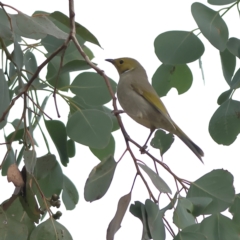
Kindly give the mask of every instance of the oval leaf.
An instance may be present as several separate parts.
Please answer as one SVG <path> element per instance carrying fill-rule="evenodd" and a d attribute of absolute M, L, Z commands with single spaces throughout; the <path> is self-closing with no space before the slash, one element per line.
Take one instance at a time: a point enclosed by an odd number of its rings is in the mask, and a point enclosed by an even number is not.
<path fill-rule="evenodd" d="M 62 164 L 66 167 L 69 162 L 67 145 L 67 137 L 66 128 L 64 124 L 60 121 L 56 120 L 45 120 L 45 125 L 52 140 L 57 150 Z"/>
<path fill-rule="evenodd" d="M 231 54 L 232 53 L 235 56 L 239 58 L 240 58 L 240 39 L 234 38 L 230 38 L 227 43 L 227 48 Z"/>
<path fill-rule="evenodd" d="M 68 139 L 70 140 L 67 140 L 67 145 L 68 157 L 71 158 L 75 156 L 76 151 L 75 147 L 75 143 L 72 139 Z"/>
<path fill-rule="evenodd" d="M 235 74 L 230 84 L 231 89 L 236 89 L 240 87 L 240 67 L 237 72 Z"/>
<path fill-rule="evenodd" d="M 201 57 L 204 51 L 204 46 L 198 37 L 191 32 L 183 31 L 171 31 L 160 34 L 154 41 L 155 52 L 160 61 L 167 65 L 183 64 L 195 61 Z"/>
<path fill-rule="evenodd" d="M 162 178 L 159 176 L 151 169 L 147 166 L 143 164 L 138 163 L 139 166 L 147 173 L 154 185 L 160 192 L 167 193 L 171 193 L 171 190 Z"/>
<path fill-rule="evenodd" d="M 105 148 L 108 144 L 110 139 L 112 127 L 112 123 L 110 118 L 104 113 L 100 111 L 96 110 L 82 110 L 81 112 L 79 111 L 75 112 L 69 119 L 67 125 L 67 133 L 70 138 L 75 141 L 81 144 L 86 145 L 93 148 L 100 148 L 98 149 Z"/>
<path fill-rule="evenodd" d="M 226 24 L 224 20 L 220 16 L 218 11 L 215 11 L 207 7 L 203 4 L 196 2 L 194 3 L 193 3 L 191 8 L 192 14 L 196 22 L 202 33 L 209 41 L 213 46 L 221 51 L 223 51 L 226 47 L 226 46 L 228 39 L 228 29 Z"/>
<path fill-rule="evenodd" d="M 122 225 L 120 225 L 128 207 L 131 199 L 131 191 L 130 193 L 120 198 L 119 202 L 118 203 L 117 211 L 114 217 L 110 223 L 107 230 L 107 240 L 113 240 L 114 238 L 115 233 L 118 231 L 121 226 Z"/>
<path fill-rule="evenodd" d="M 66 176 L 64 174 L 63 181 L 63 186 L 62 199 L 65 206 L 67 210 L 73 210 L 77 204 L 79 200 L 79 197 L 78 192 L 75 186 L 71 180 Z"/>
<path fill-rule="evenodd" d="M 208 3 L 214 5 L 224 5 L 229 4 L 237 1 L 235 0 L 208 0 Z"/>
<path fill-rule="evenodd" d="M 168 149 L 169 149 L 174 141 L 174 135 L 170 133 L 166 133 L 165 131 L 161 130 L 157 130 L 155 133 L 154 137 L 151 141 L 151 146 L 160 150 L 161 157 Z"/>
<path fill-rule="evenodd" d="M 212 201 L 202 212 L 202 214 L 211 214 L 220 212 L 226 210 L 233 202 L 235 195 L 233 184 L 233 177 L 228 171 L 220 169 L 221 170 L 214 170 L 206 174 L 194 182 L 191 183 L 189 190 L 187 194 L 187 198 L 198 197 L 207 197 L 212 199 Z"/>
<path fill-rule="evenodd" d="M 218 144 L 229 145 L 233 143 L 236 139 L 238 135 L 240 132 L 240 102 L 238 101 L 232 100 L 230 99 L 226 101 L 215 111 L 209 123 L 209 132 L 214 141 L 218 143 Z"/>
<path fill-rule="evenodd" d="M 152 79 L 152 84 L 156 91 L 160 97 L 164 96 L 168 95 L 167 94 L 171 89 L 172 88 L 176 88 L 178 92 L 178 94 L 182 94 L 186 92 L 191 86 L 192 85 L 193 77 L 190 68 L 186 65 L 180 65 L 174 66 L 166 65 L 162 64 L 156 71 L 153 76 Z"/>
<path fill-rule="evenodd" d="M 95 106 L 103 105 L 111 100 L 111 96 L 105 83 L 104 80 L 99 74 L 91 72 L 86 72 L 79 74 L 74 80 L 71 85 L 70 90 L 75 94 L 81 98 L 88 104 Z M 117 84 L 112 80 L 110 78 L 110 83 L 114 92 L 116 92 L 116 88 Z"/>
<path fill-rule="evenodd" d="M 230 86 L 230 84 L 231 80 L 235 70 L 236 62 L 236 58 L 227 48 L 222 52 L 220 51 L 221 62 L 223 74 L 226 81 Z"/>
<path fill-rule="evenodd" d="M 90 173 L 85 185 L 84 190 L 84 196 L 85 200 L 91 202 L 99 199 L 104 196 L 108 189 L 111 183 L 117 164 L 112 156 L 110 156 L 104 160 L 94 167 Z"/>

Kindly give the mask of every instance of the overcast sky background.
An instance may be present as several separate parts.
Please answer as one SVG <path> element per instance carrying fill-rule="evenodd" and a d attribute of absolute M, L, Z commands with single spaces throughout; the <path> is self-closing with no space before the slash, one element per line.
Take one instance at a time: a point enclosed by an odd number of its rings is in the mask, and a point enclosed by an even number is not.
<path fill-rule="evenodd" d="M 108 0 L 97 0 L 81 1 L 75 1 L 76 21 L 83 25 L 97 37 L 103 49 L 87 43 L 95 55 L 94 61 L 109 76 L 117 82 L 118 75 L 114 67 L 103 59 L 109 58 L 130 57 L 137 59 L 147 71 L 150 81 L 152 76 L 161 63 L 155 55 L 153 43 L 155 38 L 161 33 L 171 30 L 184 30 L 189 31 L 198 28 L 190 12 L 191 4 L 195 1 L 189 0 L 182 1 L 174 0 L 170 1 L 154 0 L 147 1 L 127 0 L 116 1 Z M 190 181 L 195 180 L 211 170 L 222 168 L 231 172 L 234 176 L 235 190 L 238 194 L 240 177 L 238 164 L 239 160 L 239 138 L 230 146 L 220 146 L 213 141 L 208 131 L 209 120 L 217 108 L 217 97 L 228 88 L 222 74 L 219 53 L 204 37 L 199 35 L 205 46 L 205 52 L 202 58 L 205 80 L 203 81 L 198 61 L 189 64 L 194 77 L 193 84 L 189 91 L 180 96 L 175 89 L 171 90 L 166 97 L 162 98 L 172 118 L 191 139 L 202 148 L 205 154 L 204 160 L 205 164 L 201 163 L 186 145 L 176 138 L 171 148 L 164 156 L 164 161 L 177 175 Z M 72 234 L 73 239 L 105 239 L 107 226 L 115 214 L 117 203 L 120 197 L 128 193 L 131 187 L 135 172 L 134 164 L 128 153 L 117 167 L 110 189 L 102 199 L 92 203 L 85 202 L 83 195 L 84 184 L 91 170 L 100 161 L 92 155 L 88 148 L 78 144 L 76 157 L 71 159 L 67 168 L 62 166 L 64 172 L 75 184 L 79 192 L 80 198 L 79 203 L 74 211 L 67 211 L 62 207 L 63 215 L 60 221 Z M 36 10 L 42 10 L 48 12 L 61 11 L 68 16 L 68 1 L 51 1 L 10 0 L 2 2 L 13 6 L 29 16 Z M 122 227 L 115 236 L 115 240 L 126 239 L 141 239 L 142 229 L 140 221 L 127 211 L 122 223 Z M 149 130 L 139 125 L 124 114 L 122 119 L 127 131 L 132 138 L 142 145 L 148 136 Z M 236 26 L 239 22 L 239 16 L 235 7 L 223 17 L 229 28 L 229 37 L 240 37 Z M 133 191 L 131 203 L 138 200 L 144 202 L 149 196 L 140 178 L 138 178 Z M 117 130 L 114 134 L 116 143 L 115 160 L 119 159 L 125 149 L 125 143 L 121 132 Z M 14 188 L 12 184 L 8 184 L 6 178 L 0 178 L 0 184 L 4 189 L 0 197 L 1 201 L 11 196 Z M 174 180 L 159 166 L 160 175 L 174 191 Z M 53 119 L 57 119 L 52 97 L 45 110 Z M 135 149 L 136 156 L 152 167 L 152 161 L 145 156 L 139 154 L 139 149 Z M 68 112 L 66 106 L 62 103 L 60 111 L 62 118 L 59 120 L 66 121 Z M 159 151 L 149 147 L 149 151 L 160 159 Z M 48 153 L 44 147 L 38 150 L 38 157 Z M 160 209 L 168 204 L 165 198 L 160 203 Z M 199 1 L 216 10 L 221 8 L 215 6 L 207 5 L 207 1 Z M 1 146 L 1 156 L 5 155 L 5 149 Z M 14 107 L 14 117 L 17 112 L 18 108 Z M 6 8 L 9 12 L 14 13 L 10 9 Z M 53 146 L 53 153 L 57 153 Z M 237 91 L 233 97 L 236 99 Z M 168 234 L 168 239 L 172 238 Z M 41 147 L 41 138 L 39 142 Z M 42 62 L 41 58 L 38 63 Z M 111 103 L 107 105 L 111 107 Z"/>

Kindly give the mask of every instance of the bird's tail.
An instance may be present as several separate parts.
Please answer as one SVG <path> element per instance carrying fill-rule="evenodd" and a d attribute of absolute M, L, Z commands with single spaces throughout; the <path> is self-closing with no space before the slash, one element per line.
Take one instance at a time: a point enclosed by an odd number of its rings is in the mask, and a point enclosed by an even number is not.
<path fill-rule="evenodd" d="M 205 156 L 204 155 L 204 153 L 201 148 L 196 145 L 177 125 L 176 127 L 177 132 L 176 135 L 193 151 L 193 152 L 199 159 L 203 164 L 203 161 L 201 157 Z"/>

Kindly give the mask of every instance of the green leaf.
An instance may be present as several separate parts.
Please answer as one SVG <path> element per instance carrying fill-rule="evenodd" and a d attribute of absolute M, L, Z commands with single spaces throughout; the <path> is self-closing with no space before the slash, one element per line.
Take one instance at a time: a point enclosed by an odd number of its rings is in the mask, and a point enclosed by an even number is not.
<path fill-rule="evenodd" d="M 198 216 L 204 213 L 206 207 L 212 202 L 212 198 L 206 197 L 193 197 L 191 198 L 186 198 L 193 204 L 193 208 L 191 212 L 193 216 L 197 217 Z"/>
<path fill-rule="evenodd" d="M 19 71 L 22 69 L 23 65 L 23 53 L 19 44 L 20 43 L 18 43 L 16 38 L 14 38 L 14 47 L 13 56 L 13 60 L 17 67 Z"/>
<path fill-rule="evenodd" d="M 7 173 L 9 166 L 15 163 L 16 163 L 16 161 L 13 149 L 11 148 L 4 162 L 3 161 L 2 170 L 2 176 L 7 176 Z"/>
<path fill-rule="evenodd" d="M 235 74 L 230 84 L 231 89 L 236 89 L 240 87 L 240 67 Z"/>
<path fill-rule="evenodd" d="M 0 38 L 8 40 L 13 40 L 13 33 L 9 27 L 9 23 L 4 22 L 6 23 L 4 23 L 0 20 L 1 21 L 0 24 Z M 2 8 L 1 11 L 1 15 L 3 14 L 4 14 L 6 13 L 2 13 Z M 0 18 L 1 20 L 2 16 Z"/>
<path fill-rule="evenodd" d="M 30 174 L 33 174 L 37 159 L 36 158 L 36 154 L 35 150 L 25 150 L 23 154 L 25 166 L 26 167 L 26 171 Z"/>
<path fill-rule="evenodd" d="M 23 139 L 24 131 L 24 129 L 22 128 L 17 131 L 18 132 L 14 131 L 7 136 L 6 139 L 8 142 L 11 141 L 11 138 L 13 142 L 14 141 L 18 141 L 22 139 Z M 14 134 L 15 134 L 15 137 L 12 139 L 12 138 Z M 16 132 L 16 134 L 14 133 Z"/>
<path fill-rule="evenodd" d="M 145 207 L 145 205 L 138 201 L 135 201 L 135 205 L 133 204 L 132 203 L 129 210 L 135 217 L 139 218 L 143 225 L 143 229 L 142 240 L 147 240 L 152 239 L 148 224 L 147 219 L 147 213 Z"/>
<path fill-rule="evenodd" d="M 62 164 L 66 167 L 69 162 L 67 145 L 67 137 L 66 128 L 64 124 L 60 121 L 56 120 L 45 120 L 45 125 L 52 140 L 57 150 Z"/>
<path fill-rule="evenodd" d="M 158 207 L 155 203 L 148 199 L 147 199 L 145 203 L 145 206 L 147 214 L 147 219 L 150 232 L 153 240 L 165 240 L 165 230 L 163 222 L 163 213 L 161 213 Z"/>
<path fill-rule="evenodd" d="M 224 20 L 220 16 L 218 11 L 215 11 L 200 3 L 197 2 L 193 3 L 191 8 L 192 14 L 196 22 L 202 33 L 209 41 L 213 46 L 221 51 L 225 50 L 228 39 L 228 29 L 226 24 Z"/>
<path fill-rule="evenodd" d="M 101 47 L 96 37 L 87 29 L 81 25 L 79 23 L 75 22 L 76 26 L 76 34 L 78 35 L 86 41 L 90 42 L 99 46 L 100 47 Z M 69 28 L 69 29 L 68 33 L 70 31 L 70 22 L 69 17 L 60 12 L 56 11 L 49 15 L 50 18 L 54 23 L 59 22 L 64 25 L 68 28 Z"/>
<path fill-rule="evenodd" d="M 227 48 L 231 54 L 232 53 L 235 56 L 239 58 L 240 58 L 240 39 L 239 39 L 232 37 L 231 39 L 230 37 L 227 43 Z"/>
<path fill-rule="evenodd" d="M 105 148 L 102 149 L 90 148 L 91 152 L 101 161 L 110 155 L 114 156 L 115 148 L 115 141 L 112 135 L 111 134 L 110 140 L 108 144 Z"/>
<path fill-rule="evenodd" d="M 176 192 L 174 196 L 174 197 L 167 206 L 159 210 L 164 214 L 165 214 L 166 211 L 169 210 L 173 209 L 176 202 L 177 201 L 178 193 Z"/>
<path fill-rule="evenodd" d="M 113 240 L 114 238 L 115 233 L 120 229 L 121 225 L 120 225 L 128 207 L 131 199 L 131 192 L 127 194 L 120 198 L 115 216 L 114 217 L 109 224 L 107 231 L 107 240 Z"/>
<path fill-rule="evenodd" d="M 230 89 L 226 91 L 221 94 L 218 98 L 217 103 L 220 105 L 226 101 L 229 100 L 230 97 L 233 91 L 234 90 Z"/>
<path fill-rule="evenodd" d="M 233 177 L 228 171 L 224 170 L 214 170 L 209 173 L 206 174 L 194 182 L 191 183 L 189 190 L 187 194 L 187 198 L 198 197 L 207 197 L 212 199 L 212 201 L 204 210 L 202 214 L 212 214 L 220 212 L 226 210 L 233 202 L 235 194 L 233 184 Z"/>
<path fill-rule="evenodd" d="M 113 112 L 114 111 L 110 109 L 105 106 L 102 106 L 104 112 L 111 118 L 113 125 L 112 129 L 111 131 L 113 132 L 119 129 L 120 128 L 118 122 L 117 118 L 116 117 Z"/>
<path fill-rule="evenodd" d="M 70 140 L 67 140 L 67 149 L 68 157 L 71 158 L 75 156 L 76 151 L 75 147 L 75 143 L 72 139 L 68 139 Z"/>
<path fill-rule="evenodd" d="M 84 110 L 75 112 L 68 120 L 67 127 L 66 129 L 68 136 L 73 140 L 81 144 L 94 148 L 105 148 L 108 144 L 110 140 L 112 125 L 111 119 L 104 113 L 100 111 L 96 110 Z"/>
<path fill-rule="evenodd" d="M 63 186 L 62 199 L 65 206 L 67 210 L 73 210 L 77 204 L 79 200 L 79 197 L 78 192 L 75 186 L 71 180 L 66 176 L 64 174 L 63 182 Z"/>
<path fill-rule="evenodd" d="M 193 215 L 192 214 L 193 208 L 193 204 L 188 199 L 184 198 L 179 198 L 178 203 L 174 212 L 173 217 L 173 221 L 176 225 L 178 228 L 183 229 L 188 226 L 195 224 L 195 219 Z"/>
<path fill-rule="evenodd" d="M 54 155 L 47 155 L 37 159 L 37 163 L 35 167 L 35 175 L 41 188 L 45 196 L 49 198 L 50 197 L 54 194 L 60 195 L 61 191 L 63 187 L 63 175 L 62 170 L 59 164 Z"/>
<path fill-rule="evenodd" d="M 166 65 L 162 64 L 156 71 L 153 76 L 152 79 L 152 84 L 156 91 L 160 97 L 164 96 L 168 95 L 166 94 L 172 89 L 170 88 L 175 88 L 178 92 L 178 94 L 182 94 L 189 90 L 192 84 L 193 77 L 190 68 L 186 65 L 180 65 L 174 66 Z"/>
<path fill-rule="evenodd" d="M 208 0 L 208 3 L 214 5 L 224 5 L 229 4 L 237 1 L 235 0 Z"/>
<path fill-rule="evenodd" d="M 214 141 L 218 143 L 218 144 L 229 145 L 233 143 L 236 139 L 238 135 L 240 132 L 240 102 L 230 99 L 226 101 L 221 105 L 219 107 L 215 112 L 212 117 L 209 123 L 209 132 Z"/>
<path fill-rule="evenodd" d="M 85 73 L 80 73 L 74 80 L 71 85 L 71 86 L 70 90 L 75 94 L 80 97 L 88 104 L 95 106 L 103 105 L 111 100 L 111 96 L 105 83 L 104 80 L 99 74 L 91 72 L 83 72 Z M 116 92 L 116 88 L 117 84 L 112 80 L 110 80 L 110 83 L 114 92 Z"/>
<path fill-rule="evenodd" d="M 232 221 L 233 219 L 233 221 L 237 226 L 239 232 L 240 230 L 240 194 L 236 194 L 238 195 L 235 195 L 234 201 L 232 205 L 229 209 L 229 212 L 231 212 L 233 216 Z"/>
<path fill-rule="evenodd" d="M 36 227 L 31 234 L 29 240 L 41 240 L 45 239 L 52 240 L 58 239 L 59 240 L 73 240 L 73 239 L 69 231 L 62 225 L 58 222 L 52 218 L 49 218 L 49 219 L 44 222 L 43 222 Z"/>
<path fill-rule="evenodd" d="M 220 52 L 221 62 L 223 74 L 226 81 L 226 82 L 230 85 L 231 80 L 235 70 L 236 64 L 236 57 L 226 48 L 224 51 Z"/>
<path fill-rule="evenodd" d="M 147 174 L 150 178 L 155 187 L 161 192 L 166 193 L 170 193 L 171 195 L 171 190 L 162 178 L 146 165 L 138 163 L 138 164 Z"/>
<path fill-rule="evenodd" d="M 84 191 L 84 196 L 85 200 L 91 202 L 99 199 L 103 197 L 107 191 L 110 186 L 117 164 L 112 156 L 110 156 L 104 160 L 94 167 L 90 173 L 88 178 L 85 184 Z"/>
<path fill-rule="evenodd" d="M 0 239 L 3 240 L 11 240 L 15 239 L 20 240 L 26 240 L 28 236 L 28 230 L 27 226 L 19 221 L 17 221 L 9 215 L 4 212 L 1 206 L 0 208 Z"/>
<path fill-rule="evenodd" d="M 209 217 L 206 218 L 201 222 L 200 227 L 201 232 L 207 237 L 207 239 L 215 240 L 224 239 L 239 240 L 239 234 L 237 230 L 237 227 L 234 222 L 230 219 L 223 215 L 218 213 L 219 214 L 214 214 Z"/>
<path fill-rule="evenodd" d="M 72 61 L 71 61 L 65 64 L 61 69 L 61 74 L 70 72 L 85 70 L 90 69 L 90 67 L 86 62 L 85 60 L 74 60 Z"/>
<path fill-rule="evenodd" d="M 165 131 L 161 130 L 157 130 L 155 133 L 154 137 L 151 141 L 150 145 L 155 148 L 159 149 L 160 151 L 161 156 L 169 149 L 174 141 L 174 135 L 170 133 L 166 133 Z"/>
<path fill-rule="evenodd" d="M 180 231 L 174 239 L 175 240 L 205 240 L 209 240 L 200 230 L 200 224 L 195 224 L 190 226 L 189 226 L 185 228 L 181 231 Z"/>
<path fill-rule="evenodd" d="M 69 34 L 67 34 L 61 30 L 49 20 L 46 16 L 40 15 L 36 15 L 33 17 L 31 17 L 27 15 L 20 12 L 17 13 L 19 14 L 8 14 L 11 18 L 13 28 L 14 32 L 23 37 L 34 39 L 40 39 L 45 38 L 47 34 L 55 37 L 61 39 L 67 39 L 68 35 Z"/>
<path fill-rule="evenodd" d="M 191 32 L 183 31 L 170 31 L 161 34 L 156 38 L 154 42 L 155 52 L 160 61 L 167 65 L 185 64 L 191 62 L 195 61 L 201 57 L 204 51 L 204 46 L 198 37 Z"/>
<path fill-rule="evenodd" d="M 0 69 L 0 118 L 1 118 L 3 114 L 6 110 L 10 103 L 9 92 L 8 88 L 8 84 L 7 83 L 4 75 L 2 69 Z M 8 114 L 7 113 L 4 120 L 0 122 L 0 129 L 1 129 L 6 125 L 7 121 Z"/>

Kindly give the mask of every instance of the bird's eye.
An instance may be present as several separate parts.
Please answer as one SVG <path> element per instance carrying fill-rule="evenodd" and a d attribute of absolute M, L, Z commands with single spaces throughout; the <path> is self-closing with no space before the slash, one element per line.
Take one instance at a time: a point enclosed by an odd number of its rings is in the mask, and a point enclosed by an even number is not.
<path fill-rule="evenodd" d="M 122 63 L 125 61 L 121 60 L 119 62 L 120 64 L 124 64 Z"/>

